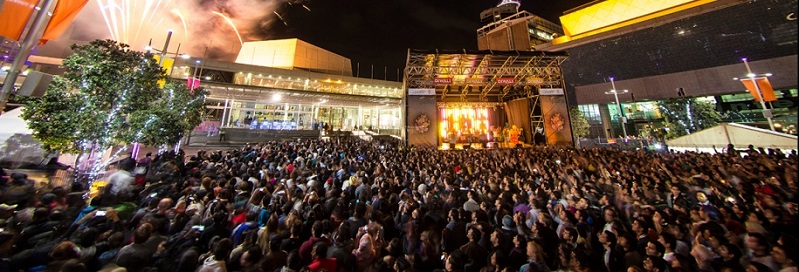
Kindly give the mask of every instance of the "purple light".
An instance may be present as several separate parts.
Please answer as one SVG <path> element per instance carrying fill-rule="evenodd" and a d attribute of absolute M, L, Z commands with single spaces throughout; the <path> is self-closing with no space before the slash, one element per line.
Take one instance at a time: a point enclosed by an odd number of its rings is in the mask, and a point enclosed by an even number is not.
<path fill-rule="evenodd" d="M 744 62 L 748 60 L 747 58 L 742 58 L 742 62 L 743 60 Z"/>
<path fill-rule="evenodd" d="M 608 78 L 612 81 L 614 80 L 614 77 L 612 77 Z"/>

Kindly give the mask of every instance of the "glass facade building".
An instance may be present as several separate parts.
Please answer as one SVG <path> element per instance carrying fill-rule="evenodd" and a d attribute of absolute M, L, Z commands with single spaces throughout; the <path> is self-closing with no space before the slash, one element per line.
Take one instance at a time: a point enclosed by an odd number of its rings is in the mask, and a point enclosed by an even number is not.
<path fill-rule="evenodd" d="M 401 116 L 402 94 L 402 83 L 392 81 L 368 79 L 299 70 L 291 70 L 209 60 L 199 63 L 186 62 L 193 65 L 181 65 L 179 61 L 171 70 L 172 79 L 183 80 L 190 78 L 200 78 L 200 86 L 210 91 L 206 104 L 207 110 L 205 126 L 216 127 L 258 129 L 299 130 L 318 130 L 326 127 L 332 130 L 369 130 L 383 134 L 399 135 L 403 122 Z"/>

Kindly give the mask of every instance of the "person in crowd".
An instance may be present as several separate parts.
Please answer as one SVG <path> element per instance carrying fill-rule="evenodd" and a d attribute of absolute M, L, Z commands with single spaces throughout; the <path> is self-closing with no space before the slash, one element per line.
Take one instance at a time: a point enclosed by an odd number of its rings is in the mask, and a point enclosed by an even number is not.
<path fill-rule="evenodd" d="M 799 164 L 797 153 L 751 149 L 746 152 L 705 153 L 598 148 L 590 149 L 539 147 L 516 149 L 444 150 L 405 146 L 391 140 L 366 141 L 342 138 L 337 141 L 309 140 L 250 144 L 229 150 L 199 151 L 183 162 L 183 152 L 153 153 L 144 180 L 134 186 L 125 173 L 129 160 L 123 160 L 109 180 L 110 187 L 90 199 L 83 200 L 85 184 L 67 189 L 37 185 L 19 173 L 0 174 L 0 271 L 89 271 L 121 269 L 128 271 L 437 271 L 683 271 L 796 271 Z"/>

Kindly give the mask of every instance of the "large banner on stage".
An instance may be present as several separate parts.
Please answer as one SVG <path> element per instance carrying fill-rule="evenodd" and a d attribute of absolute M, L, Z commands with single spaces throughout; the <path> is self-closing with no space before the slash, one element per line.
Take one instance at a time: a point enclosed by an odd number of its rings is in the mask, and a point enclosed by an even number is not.
<path fill-rule="evenodd" d="M 574 146 L 572 135 L 571 128 L 569 121 L 568 108 L 565 100 L 565 96 L 561 95 L 541 95 L 539 103 L 544 117 L 544 129 L 548 145 L 567 146 Z"/>
<path fill-rule="evenodd" d="M 408 144 L 418 147 L 427 147 L 436 148 L 438 144 L 437 135 L 438 128 L 437 107 L 435 93 L 433 89 L 432 95 L 428 95 L 429 92 L 419 91 L 411 92 L 407 97 L 407 134 Z"/>

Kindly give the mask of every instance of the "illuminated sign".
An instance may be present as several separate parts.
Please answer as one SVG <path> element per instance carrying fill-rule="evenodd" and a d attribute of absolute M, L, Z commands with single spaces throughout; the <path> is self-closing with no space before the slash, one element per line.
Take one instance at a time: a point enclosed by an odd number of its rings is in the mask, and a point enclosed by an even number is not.
<path fill-rule="evenodd" d="M 434 80 L 434 84 L 439 85 L 444 85 L 451 84 L 453 83 L 453 79 L 451 78 L 435 78 Z"/>
<path fill-rule="evenodd" d="M 408 91 L 408 95 L 411 96 L 427 96 L 434 95 L 436 94 L 435 89 L 425 88 L 409 88 Z"/>
<path fill-rule="evenodd" d="M 498 78 L 495 82 L 499 85 L 511 85 L 515 84 L 515 78 L 510 77 L 506 77 L 504 78 Z"/>
<path fill-rule="evenodd" d="M 539 90 L 539 94 L 542 95 L 564 95 L 564 90 L 561 88 L 542 88 Z"/>
<path fill-rule="evenodd" d="M 465 84 L 474 85 L 481 85 L 485 84 L 485 80 L 482 78 L 466 78 L 465 80 Z"/>
<path fill-rule="evenodd" d="M 543 78 L 533 77 L 529 77 L 524 81 L 528 84 L 542 84 L 544 83 L 544 79 Z"/>
<path fill-rule="evenodd" d="M 705 4 L 715 0 L 605 0 L 564 15 L 560 17 L 561 25 L 568 36 L 573 36 L 610 27 L 616 25 L 634 22 L 641 19 L 645 20 L 652 19 L 681 10 Z"/>

